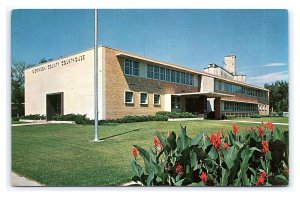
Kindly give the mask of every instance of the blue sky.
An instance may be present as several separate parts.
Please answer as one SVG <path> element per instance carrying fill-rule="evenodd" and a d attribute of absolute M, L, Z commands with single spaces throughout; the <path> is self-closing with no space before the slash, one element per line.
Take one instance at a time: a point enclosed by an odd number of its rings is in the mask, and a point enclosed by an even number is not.
<path fill-rule="evenodd" d="M 288 80 L 288 14 L 286 10 L 127 10 L 99 10 L 99 43 L 104 45 L 149 57 L 203 71 L 209 63 L 215 63 L 222 67 L 224 55 L 233 54 L 237 55 L 237 72 L 247 75 L 247 82 L 261 86 L 265 83 L 269 83 L 279 80 Z M 23 61 L 29 64 L 37 64 L 41 58 L 53 59 L 93 47 L 94 10 L 15 10 L 12 14 L 12 62 Z"/>

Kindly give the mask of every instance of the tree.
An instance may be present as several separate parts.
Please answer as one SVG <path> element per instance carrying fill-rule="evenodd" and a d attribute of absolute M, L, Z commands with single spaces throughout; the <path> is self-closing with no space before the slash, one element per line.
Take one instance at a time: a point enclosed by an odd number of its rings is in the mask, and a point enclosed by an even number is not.
<path fill-rule="evenodd" d="M 51 58 L 47 60 L 46 58 L 42 58 L 39 62 L 39 64 L 45 63 L 49 61 L 50 61 L 54 60 Z"/>
<path fill-rule="evenodd" d="M 24 62 L 17 62 L 19 63 L 14 63 L 11 68 L 11 101 L 13 109 L 17 111 L 16 112 L 17 117 L 18 117 L 24 114 L 24 80 L 25 82 L 24 75 L 24 71 L 27 66 Z"/>
<path fill-rule="evenodd" d="M 284 81 L 276 81 L 276 82 L 269 85 L 270 84 L 265 84 L 264 87 L 270 90 L 270 94 L 269 99 L 270 109 L 272 108 L 275 110 L 273 111 L 279 112 L 288 111 L 288 82 Z"/>

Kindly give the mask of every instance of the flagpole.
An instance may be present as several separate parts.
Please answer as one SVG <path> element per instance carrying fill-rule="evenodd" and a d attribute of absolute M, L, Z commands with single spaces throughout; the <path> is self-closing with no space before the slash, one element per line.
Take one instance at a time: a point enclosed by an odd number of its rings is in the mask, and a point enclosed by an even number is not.
<path fill-rule="evenodd" d="M 94 117 L 95 123 L 94 121 L 95 127 L 95 134 L 94 141 L 97 142 L 99 141 L 98 136 L 98 11 L 96 8 L 94 11 L 94 23 L 95 21 L 94 28 Z"/>

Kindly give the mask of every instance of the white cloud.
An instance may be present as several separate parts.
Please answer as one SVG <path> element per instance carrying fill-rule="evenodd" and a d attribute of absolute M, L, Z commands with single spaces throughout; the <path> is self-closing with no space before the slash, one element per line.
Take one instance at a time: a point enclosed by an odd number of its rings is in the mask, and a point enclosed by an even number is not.
<path fill-rule="evenodd" d="M 253 77 L 249 77 L 247 80 L 247 81 L 251 81 L 253 83 L 267 83 L 274 82 L 278 80 L 288 80 L 288 71 L 283 71 L 279 72 L 275 72 L 266 74 Z"/>
<path fill-rule="evenodd" d="M 276 67 L 285 66 L 288 64 L 284 63 L 277 62 L 273 63 L 269 63 L 262 66 L 264 67 Z"/>

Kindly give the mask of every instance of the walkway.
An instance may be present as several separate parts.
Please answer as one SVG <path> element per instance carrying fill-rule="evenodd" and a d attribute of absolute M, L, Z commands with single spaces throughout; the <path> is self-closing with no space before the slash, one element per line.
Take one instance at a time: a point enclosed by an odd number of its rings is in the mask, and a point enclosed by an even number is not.
<path fill-rule="evenodd" d="M 12 186 L 22 187 L 27 186 L 44 186 L 39 183 L 35 181 L 31 180 L 30 180 L 27 178 L 20 176 L 17 174 L 13 172 L 11 174 L 11 182 Z"/>
<path fill-rule="evenodd" d="M 235 122 L 246 123 L 261 124 L 261 122 L 250 121 L 236 120 L 222 120 L 220 121 L 231 122 Z M 284 125 L 288 126 L 290 124 L 286 123 L 272 123 L 275 125 Z"/>
<path fill-rule="evenodd" d="M 37 125 L 48 124 L 47 122 L 42 122 L 44 123 L 27 123 L 17 124 L 13 124 L 11 125 L 12 127 L 21 126 L 33 125 Z"/>

